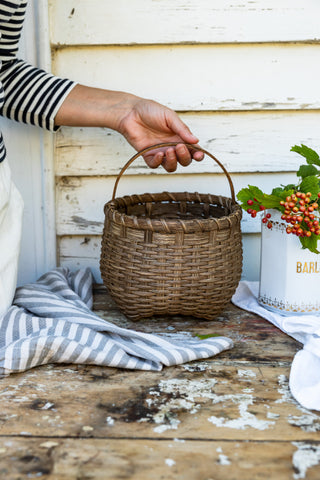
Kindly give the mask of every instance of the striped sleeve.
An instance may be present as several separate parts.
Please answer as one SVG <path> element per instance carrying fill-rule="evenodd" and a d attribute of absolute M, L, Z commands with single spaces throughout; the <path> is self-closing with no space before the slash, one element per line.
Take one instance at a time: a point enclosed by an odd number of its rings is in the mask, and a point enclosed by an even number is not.
<path fill-rule="evenodd" d="M 54 119 L 62 103 L 75 85 L 73 81 L 60 78 L 30 65 L 25 61 L 16 59 L 8 62 L 4 62 L 0 77 L 4 94 L 4 102 L 0 110 L 0 114 L 16 121 L 38 126 L 48 130 L 55 131 L 58 127 L 54 125 Z"/>

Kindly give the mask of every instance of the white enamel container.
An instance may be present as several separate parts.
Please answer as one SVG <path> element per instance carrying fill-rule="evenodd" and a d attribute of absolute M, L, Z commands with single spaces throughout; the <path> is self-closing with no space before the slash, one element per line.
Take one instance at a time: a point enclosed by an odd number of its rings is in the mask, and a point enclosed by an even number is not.
<path fill-rule="evenodd" d="M 261 248 L 259 303 L 268 309 L 285 315 L 320 314 L 320 254 L 311 253 L 308 249 L 302 249 L 298 236 L 286 233 L 286 228 L 288 224 L 281 219 L 281 213 L 276 210 L 270 210 L 273 229 L 268 229 L 266 224 L 262 223 Z"/>

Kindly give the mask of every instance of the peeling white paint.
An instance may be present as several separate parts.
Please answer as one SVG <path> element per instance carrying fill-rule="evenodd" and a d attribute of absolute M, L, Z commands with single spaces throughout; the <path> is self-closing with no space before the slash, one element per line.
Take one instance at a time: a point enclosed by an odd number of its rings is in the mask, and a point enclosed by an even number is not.
<path fill-rule="evenodd" d="M 267 412 L 267 418 L 272 419 L 278 419 L 280 416 L 280 414 L 269 412 Z"/>
<path fill-rule="evenodd" d="M 231 465 L 231 463 L 229 459 L 226 455 L 221 454 L 220 453 L 219 458 L 217 463 L 220 465 L 222 465 L 226 466 Z"/>
<path fill-rule="evenodd" d="M 241 392 L 245 393 L 249 393 L 249 394 L 254 392 L 254 389 L 252 388 L 245 388 L 241 390 L 243 391 Z"/>
<path fill-rule="evenodd" d="M 165 461 L 166 465 L 170 467 L 174 466 L 176 463 L 173 459 L 167 458 Z"/>
<path fill-rule="evenodd" d="M 94 430 L 95 429 L 91 426 L 84 426 L 83 425 L 82 430 L 86 432 L 90 432 Z"/>
<path fill-rule="evenodd" d="M 162 433 L 166 431 L 167 430 L 175 430 L 177 429 L 179 424 L 180 424 L 180 420 L 178 420 L 174 418 L 170 418 L 169 420 L 169 424 L 168 425 L 164 424 L 159 425 L 159 426 L 154 428 L 153 431 L 156 433 Z M 158 418 L 154 417 L 155 424 L 156 423 L 162 423 L 160 422 L 164 420 L 163 419 L 161 420 Z"/>
<path fill-rule="evenodd" d="M 240 378 L 254 378 L 256 377 L 256 373 L 251 370 L 247 369 L 248 370 L 239 369 L 237 373 Z"/>
<path fill-rule="evenodd" d="M 217 404 L 227 402 L 238 405 L 239 417 L 232 419 L 228 419 L 221 417 L 212 416 L 208 418 L 208 421 L 219 427 L 239 429 L 253 428 L 259 430 L 265 430 L 272 426 L 276 422 L 265 419 L 259 419 L 253 414 L 248 411 L 249 405 L 254 405 L 254 395 L 238 393 L 240 394 L 219 395 L 214 392 L 214 388 L 218 382 L 215 378 L 197 380 L 175 379 L 164 380 L 159 383 L 159 391 L 164 394 L 165 399 L 152 389 L 149 393 L 150 397 L 146 399 L 148 406 L 156 407 L 156 413 L 151 413 L 138 421 L 142 422 L 146 422 L 151 420 L 158 425 L 153 429 L 157 433 L 162 433 L 169 429 L 177 429 L 180 423 L 177 414 L 182 410 L 194 414 L 198 412 L 201 408 L 201 404 L 197 400 L 206 399 L 211 400 L 213 404 Z"/>
<path fill-rule="evenodd" d="M 288 378 L 284 375 L 279 375 L 278 378 L 278 382 L 280 387 L 277 391 L 281 394 L 281 398 L 275 401 L 275 403 L 296 403 L 290 392 L 288 382 Z"/>
<path fill-rule="evenodd" d="M 110 426 L 113 426 L 115 422 L 115 420 L 110 416 L 109 415 L 106 419 L 106 423 Z"/>
<path fill-rule="evenodd" d="M 300 427 L 303 431 L 308 432 L 316 432 L 320 431 L 320 418 L 318 415 L 308 411 L 306 414 L 299 416 L 288 415 L 288 423 L 292 425 Z"/>
<path fill-rule="evenodd" d="M 294 415 L 290 414 L 287 418 L 289 424 L 300 427 L 303 431 L 308 432 L 316 432 L 320 431 L 320 415 L 309 410 L 299 404 L 290 393 L 289 385 L 287 377 L 284 375 L 280 375 L 278 378 L 278 382 L 280 386 L 278 392 L 283 396 L 274 402 L 278 404 L 281 403 L 290 403 L 295 405 L 297 409 L 301 411 L 303 415 Z"/>
<path fill-rule="evenodd" d="M 159 391 L 150 390 L 149 395 L 152 397 L 145 400 L 149 407 L 154 406 L 159 410 L 153 414 L 151 413 L 145 418 L 140 419 L 139 422 L 149 421 L 151 417 L 158 426 L 154 428 L 154 432 L 161 433 L 169 429 L 177 429 L 181 421 L 177 417 L 177 412 L 183 410 L 193 414 L 198 412 L 201 406 L 196 400 L 198 398 L 214 399 L 215 395 L 212 390 L 218 381 L 214 379 L 189 380 L 185 379 L 172 379 L 168 380 L 164 380 L 159 383 Z M 168 394 L 172 396 L 168 401 L 168 397 L 163 401 L 159 393 Z"/>
<path fill-rule="evenodd" d="M 186 370 L 190 372 L 204 371 L 211 366 L 208 363 L 204 362 L 195 362 L 197 363 L 189 364 L 183 364 L 182 367 Z"/>
<path fill-rule="evenodd" d="M 47 410 L 51 409 L 54 405 L 54 403 L 48 402 L 42 407 L 41 406 L 41 410 Z"/>
<path fill-rule="evenodd" d="M 297 473 L 293 475 L 294 480 L 302 479 L 306 478 L 306 474 L 308 469 L 312 467 L 316 466 L 320 464 L 320 446 L 304 443 L 306 442 L 291 442 L 296 448 L 297 446 L 297 451 L 293 455 L 292 463 Z"/>
<path fill-rule="evenodd" d="M 59 446 L 59 443 L 52 441 L 48 441 L 43 443 L 42 444 L 41 442 L 40 447 L 49 449 Z"/>
<path fill-rule="evenodd" d="M 217 404 L 226 401 L 230 401 L 239 405 L 238 406 L 240 417 L 230 420 L 228 420 L 224 417 L 220 417 L 212 416 L 208 418 L 208 421 L 217 426 L 221 427 L 244 430 L 249 427 L 259 430 L 265 430 L 276 423 L 272 421 L 260 420 L 254 415 L 248 411 L 248 406 L 253 404 L 253 396 L 248 394 L 233 394 L 229 395 L 224 395 L 220 396 L 216 395 L 212 403 Z"/>

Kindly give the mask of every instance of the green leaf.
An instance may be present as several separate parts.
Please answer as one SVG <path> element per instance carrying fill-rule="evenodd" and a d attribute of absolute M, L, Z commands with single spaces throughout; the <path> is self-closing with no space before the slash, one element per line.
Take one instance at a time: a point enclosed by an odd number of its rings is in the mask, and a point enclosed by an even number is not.
<path fill-rule="evenodd" d="M 274 208 L 279 209 L 280 205 L 280 200 L 281 202 L 282 197 L 276 195 L 270 194 L 272 195 L 264 194 L 262 201 L 262 203 L 266 209 L 269 209 Z"/>
<path fill-rule="evenodd" d="M 285 192 L 291 190 L 291 193 L 290 191 L 289 195 L 293 193 L 294 190 L 296 190 L 296 185 L 294 184 L 289 184 L 283 187 Z"/>
<path fill-rule="evenodd" d="M 282 187 L 275 187 L 274 189 L 273 187 L 272 194 L 272 195 L 276 195 L 279 196 L 284 192 L 284 188 Z"/>
<path fill-rule="evenodd" d="M 238 192 L 237 197 L 237 199 L 242 203 L 244 204 L 248 201 L 246 200 L 252 199 L 253 196 L 249 188 L 243 188 Z"/>
<path fill-rule="evenodd" d="M 319 181 L 317 177 L 315 176 L 306 176 L 302 181 L 300 185 L 299 190 L 304 193 L 311 192 L 311 193 L 313 197 L 317 196 L 317 195 L 319 191 Z"/>
<path fill-rule="evenodd" d="M 301 165 L 297 173 L 297 176 L 299 177 L 306 178 L 304 177 L 319 175 L 320 172 L 319 171 L 314 165 Z"/>
<path fill-rule="evenodd" d="M 204 340 L 209 338 L 216 337 L 220 336 L 220 334 L 208 334 L 204 335 L 196 334 L 196 335 L 200 340 Z"/>
<path fill-rule="evenodd" d="M 320 253 L 317 248 L 317 243 L 319 238 L 320 237 L 313 234 L 309 237 L 299 237 L 300 242 L 301 242 L 303 250 L 304 249 L 308 249 L 313 253 L 319 254 Z"/>
<path fill-rule="evenodd" d="M 289 184 L 289 185 L 277 187 L 273 188 L 272 193 L 272 195 L 276 195 L 280 197 L 281 199 L 285 199 L 285 198 L 293 193 L 296 188 L 297 187 L 293 184 Z"/>
<path fill-rule="evenodd" d="M 253 206 L 249 206 L 247 203 L 248 200 L 252 200 L 254 201 L 256 205 L 261 203 L 264 194 L 263 193 L 258 187 L 248 185 L 248 187 L 240 190 L 237 195 L 237 198 L 242 205 L 242 208 L 246 210 L 251 207 Z"/>
<path fill-rule="evenodd" d="M 291 149 L 291 151 L 293 151 L 305 157 L 308 164 L 314 164 L 320 166 L 320 159 L 318 153 L 309 147 L 305 146 L 306 145 L 301 144 L 301 146 L 294 145 Z"/>
<path fill-rule="evenodd" d="M 263 193 L 258 187 L 250 185 L 248 185 L 249 188 L 252 193 L 257 200 L 260 201 L 264 194 Z"/>
<path fill-rule="evenodd" d="M 295 185 L 288 185 L 284 187 L 277 187 L 272 190 L 272 195 L 278 196 L 279 197 L 279 201 L 282 200 L 284 200 L 287 196 L 291 196 L 294 192 L 294 189 Z"/>

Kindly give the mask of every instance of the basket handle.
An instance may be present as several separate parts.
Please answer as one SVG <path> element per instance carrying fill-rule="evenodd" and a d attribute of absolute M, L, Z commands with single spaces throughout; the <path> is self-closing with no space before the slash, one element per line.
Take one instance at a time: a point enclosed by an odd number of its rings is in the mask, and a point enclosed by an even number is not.
<path fill-rule="evenodd" d="M 117 187 L 120 180 L 123 174 L 127 169 L 139 156 L 143 155 L 148 152 L 156 149 L 166 147 L 175 146 L 184 142 L 169 142 L 167 143 L 163 143 L 154 145 L 146 148 L 140 151 L 130 158 L 127 162 L 122 168 L 116 179 L 113 191 L 112 200 L 114 200 L 116 196 Z M 209 152 L 198 146 L 190 144 L 185 143 L 184 145 L 189 148 L 195 150 L 200 151 L 212 158 L 221 168 L 225 174 L 229 183 L 231 194 L 232 202 L 236 203 L 233 183 L 230 176 L 228 172 L 222 163 L 213 155 Z"/>

